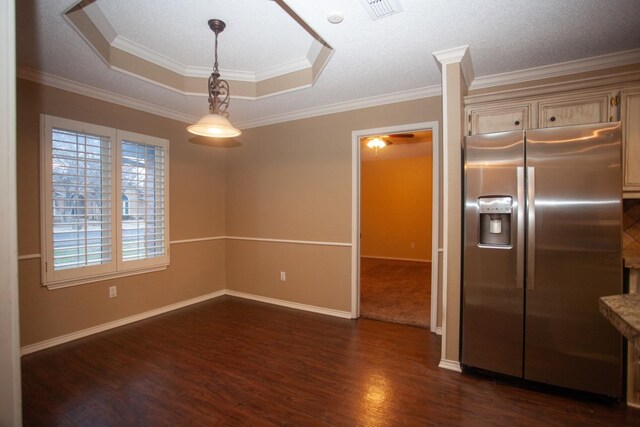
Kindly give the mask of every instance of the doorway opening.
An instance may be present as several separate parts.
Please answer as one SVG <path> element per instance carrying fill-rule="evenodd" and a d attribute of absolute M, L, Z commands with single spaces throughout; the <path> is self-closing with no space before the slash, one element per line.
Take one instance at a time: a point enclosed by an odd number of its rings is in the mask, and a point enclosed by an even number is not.
<path fill-rule="evenodd" d="M 425 327 L 436 332 L 438 287 L 438 218 L 439 200 L 438 141 L 437 122 L 429 122 L 408 125 L 353 131 L 353 194 L 352 311 L 353 317 L 361 317 Z"/>

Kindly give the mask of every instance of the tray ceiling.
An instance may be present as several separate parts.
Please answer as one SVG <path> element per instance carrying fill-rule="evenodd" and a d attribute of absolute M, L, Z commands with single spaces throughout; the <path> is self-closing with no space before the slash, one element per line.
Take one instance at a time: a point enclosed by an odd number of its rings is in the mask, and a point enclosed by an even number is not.
<path fill-rule="evenodd" d="M 206 94 L 207 82 L 213 66 L 215 38 L 207 23 L 209 19 L 216 18 L 228 23 L 225 29 L 219 36 L 218 61 L 222 63 L 221 74 L 234 88 L 232 96 L 236 98 L 255 99 L 312 86 L 332 54 L 332 48 L 284 3 L 275 1 L 238 0 L 231 2 L 222 2 L 213 10 L 207 1 L 191 1 L 186 8 L 182 2 L 171 2 L 158 15 L 157 4 L 150 2 L 137 2 L 118 0 L 82 0 L 65 12 L 65 19 L 111 69 L 133 75 L 158 85 L 187 95 Z M 263 34 L 263 37 L 246 37 L 247 29 L 253 34 Z"/>

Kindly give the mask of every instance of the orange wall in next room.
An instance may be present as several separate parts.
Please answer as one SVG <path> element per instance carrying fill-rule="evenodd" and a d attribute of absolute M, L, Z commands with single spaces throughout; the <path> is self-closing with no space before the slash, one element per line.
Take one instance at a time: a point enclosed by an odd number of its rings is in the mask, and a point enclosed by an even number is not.
<path fill-rule="evenodd" d="M 383 160 L 363 161 L 361 167 L 361 255 L 365 257 L 391 258 L 430 261 L 432 256 L 431 246 L 432 230 L 432 156 Z"/>

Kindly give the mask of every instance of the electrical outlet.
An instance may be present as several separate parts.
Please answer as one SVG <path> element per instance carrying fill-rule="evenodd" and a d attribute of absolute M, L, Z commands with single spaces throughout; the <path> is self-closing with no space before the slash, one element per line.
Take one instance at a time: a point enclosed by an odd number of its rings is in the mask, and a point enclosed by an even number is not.
<path fill-rule="evenodd" d="M 110 287 L 109 288 L 109 298 L 112 298 L 117 297 L 117 288 L 116 286 L 112 286 Z"/>
<path fill-rule="evenodd" d="M 286 272 L 282 271 L 281 273 L 280 271 L 280 281 L 285 282 L 286 280 Z"/>
<path fill-rule="evenodd" d="M 412 248 L 410 249 L 415 249 L 416 245 L 415 242 L 411 242 L 410 247 Z"/>

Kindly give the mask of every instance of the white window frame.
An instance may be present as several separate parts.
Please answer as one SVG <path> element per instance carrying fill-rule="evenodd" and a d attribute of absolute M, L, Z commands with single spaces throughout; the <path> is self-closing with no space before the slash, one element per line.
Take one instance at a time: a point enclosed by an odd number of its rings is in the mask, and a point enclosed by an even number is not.
<path fill-rule="evenodd" d="M 41 165 L 40 169 L 41 181 L 40 190 L 41 208 L 41 276 L 42 284 L 50 289 L 60 288 L 166 269 L 170 262 L 169 195 L 169 140 L 48 115 L 42 113 L 40 117 L 41 138 L 40 151 Z M 111 223 L 111 261 L 103 264 L 65 269 L 55 271 L 53 267 L 53 206 L 52 133 L 54 128 L 65 129 L 76 132 L 103 136 L 110 138 L 111 150 L 111 161 L 110 165 L 111 179 L 110 215 Z M 126 262 L 122 260 L 122 179 L 121 174 L 122 168 L 121 147 L 124 140 L 131 142 L 160 147 L 164 152 L 164 255 L 156 257 Z"/>

